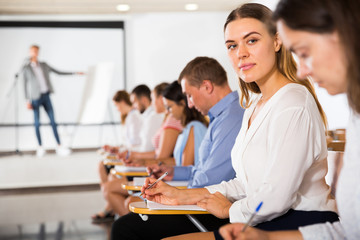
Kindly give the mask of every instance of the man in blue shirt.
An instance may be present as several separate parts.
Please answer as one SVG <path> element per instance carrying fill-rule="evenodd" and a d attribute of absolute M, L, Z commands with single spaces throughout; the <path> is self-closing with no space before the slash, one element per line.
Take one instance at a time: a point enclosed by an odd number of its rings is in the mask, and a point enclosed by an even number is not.
<path fill-rule="evenodd" d="M 150 168 L 154 172 L 155 177 L 160 177 L 165 171 L 169 173 L 165 180 L 173 180 L 178 181 L 189 180 L 188 188 L 198 188 L 214 184 L 218 184 L 222 181 L 227 181 L 235 177 L 235 173 L 232 167 L 230 154 L 237 135 L 240 129 L 244 110 L 240 107 L 238 95 L 236 91 L 232 92 L 228 84 L 225 70 L 221 66 L 215 59 L 204 57 L 199 57 L 188 63 L 180 75 L 179 80 L 181 83 L 183 91 L 187 96 L 188 103 L 189 107 L 194 107 L 204 115 L 208 115 L 210 119 L 210 123 L 206 134 L 199 148 L 199 163 L 195 166 L 154 166 Z"/>
<path fill-rule="evenodd" d="M 226 72 L 218 62 L 214 59 L 206 57 L 197 57 L 187 64 L 181 73 L 179 79 L 181 83 L 183 91 L 186 94 L 189 107 L 194 107 L 203 114 L 209 116 L 210 122 L 208 129 L 199 149 L 199 162 L 194 166 L 177 166 L 175 167 L 163 165 L 150 167 L 156 177 L 160 177 L 166 171 L 169 173 L 165 180 L 190 180 L 188 187 L 194 188 L 198 188 L 218 183 L 232 179 L 236 176 L 232 166 L 230 153 L 241 126 L 244 111 L 239 104 L 239 98 L 237 92 L 232 92 L 228 84 Z M 113 224 L 112 233 L 112 239 L 160 239 L 165 237 L 199 231 L 184 215 L 150 215 L 148 221 L 144 222 L 135 214 L 131 213 L 120 218 Z M 197 215 L 198 220 L 203 223 L 208 230 L 215 229 L 229 221 L 227 220 L 218 219 L 212 215 Z"/>

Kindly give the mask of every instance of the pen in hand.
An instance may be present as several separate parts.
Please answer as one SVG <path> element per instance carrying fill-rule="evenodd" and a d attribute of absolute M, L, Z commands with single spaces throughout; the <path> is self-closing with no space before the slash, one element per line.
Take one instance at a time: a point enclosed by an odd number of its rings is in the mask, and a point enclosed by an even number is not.
<path fill-rule="evenodd" d="M 146 188 L 145 190 L 150 189 L 157 183 L 162 180 L 162 179 L 168 175 L 168 172 L 165 172 L 164 174 L 153 183 Z M 141 196 L 145 193 L 143 192 L 139 195 Z"/>
<path fill-rule="evenodd" d="M 244 226 L 242 230 L 243 233 L 246 229 L 251 223 L 253 219 L 260 209 L 263 203 L 264 202 L 260 202 L 255 211 L 251 216 Z"/>
<path fill-rule="evenodd" d="M 152 169 L 149 174 L 149 176 L 153 175 L 154 173 L 154 172 Z M 157 166 L 161 166 L 163 163 L 161 160 L 157 165 Z"/>

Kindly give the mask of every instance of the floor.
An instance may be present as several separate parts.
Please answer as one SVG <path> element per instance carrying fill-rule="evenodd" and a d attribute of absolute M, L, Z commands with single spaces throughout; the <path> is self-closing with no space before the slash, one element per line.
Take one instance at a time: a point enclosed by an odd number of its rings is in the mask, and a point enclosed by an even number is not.
<path fill-rule="evenodd" d="M 50 152 L 40 159 L 33 154 L 12 155 L 0 157 L 0 240 L 13 240 L 17 239 L 28 240 L 41 240 L 45 239 L 68 240 L 83 239 L 90 240 L 108 240 L 110 225 L 95 225 L 91 223 L 90 216 L 104 207 L 104 201 L 99 188 L 97 170 L 97 165 L 100 158 L 93 149 L 92 151 L 73 152 L 69 157 L 60 157 Z"/>

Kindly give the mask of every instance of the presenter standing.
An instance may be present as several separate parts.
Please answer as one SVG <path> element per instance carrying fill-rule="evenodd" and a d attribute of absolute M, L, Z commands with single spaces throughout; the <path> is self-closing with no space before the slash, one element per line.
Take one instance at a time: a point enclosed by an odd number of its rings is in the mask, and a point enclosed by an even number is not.
<path fill-rule="evenodd" d="M 27 101 L 27 108 L 33 110 L 34 114 L 35 127 L 37 140 L 39 145 L 36 154 L 39 158 L 40 157 L 44 156 L 45 152 L 44 148 L 42 146 L 42 142 L 40 132 L 40 106 L 43 106 L 50 120 L 51 125 L 57 144 L 56 153 L 61 156 L 65 156 L 70 154 L 71 150 L 62 146 L 60 140 L 57 129 L 57 125 L 55 121 L 54 112 L 50 98 L 50 93 L 53 93 L 53 88 L 51 84 L 49 75 L 51 71 L 52 72 L 62 75 L 85 74 L 82 72 L 61 72 L 56 70 L 48 65 L 47 63 L 38 61 L 39 49 L 40 47 L 36 45 L 31 45 L 30 50 L 29 62 L 24 66 L 23 70 L 25 93 L 25 97 Z"/>

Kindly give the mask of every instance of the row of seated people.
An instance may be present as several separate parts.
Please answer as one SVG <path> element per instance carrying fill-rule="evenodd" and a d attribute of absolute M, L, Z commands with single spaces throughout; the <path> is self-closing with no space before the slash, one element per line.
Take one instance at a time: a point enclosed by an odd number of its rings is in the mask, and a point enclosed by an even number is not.
<path fill-rule="evenodd" d="M 198 148 L 204 137 L 208 123 L 204 116 L 194 108 L 188 108 L 186 97 L 182 92 L 181 87 L 177 81 L 170 84 L 164 83 L 157 85 L 152 93 L 153 104 L 156 112 L 161 113 L 166 109 L 167 112 L 164 117 L 162 124 L 152 139 L 154 151 L 144 152 L 138 152 L 129 150 L 118 152 L 118 148 L 112 148 L 106 147 L 113 152 L 117 152 L 117 158 L 125 160 L 126 165 L 150 165 L 158 160 L 170 165 L 184 166 L 195 165 L 198 163 Z M 101 222 L 109 217 L 112 218 L 114 214 L 123 215 L 128 213 L 128 201 L 125 199 L 130 195 L 120 186 L 128 180 L 124 177 L 119 179 L 108 174 L 102 161 L 100 162 L 99 169 L 101 184 L 107 204 L 104 211 L 93 216 L 94 222 Z M 126 124 L 130 120 L 128 115 L 125 120 L 125 132 L 127 132 L 127 139 L 137 139 L 133 135 L 139 134 L 142 130 L 139 124 L 134 124 L 136 121 Z M 120 91 L 115 94 L 114 99 L 115 105 L 126 105 L 130 111 L 131 105 L 130 96 L 124 91 Z M 146 86 L 142 85 L 135 88 L 132 94 L 137 93 L 141 88 L 144 93 L 143 97 L 150 101 L 150 91 Z M 125 107 L 118 107 L 119 111 L 123 114 L 121 110 Z M 137 112 L 134 108 L 130 112 Z M 139 116 L 137 120 L 142 121 Z M 138 99 L 142 96 L 136 96 Z M 135 119 L 132 116 L 131 120 Z M 120 93 L 122 97 L 119 97 Z"/>
<path fill-rule="evenodd" d="M 222 239 L 217 229 L 227 223 L 245 223 L 251 216 L 251 228 L 243 232 L 238 230 L 238 225 L 230 225 L 222 235 L 234 240 L 238 235 L 256 233 L 255 229 L 270 230 L 296 230 L 300 227 L 309 236 L 319 234 L 316 230 L 320 226 L 324 226 L 322 231 L 332 231 L 325 228 L 336 229 L 337 233 L 344 230 L 340 229 L 335 200 L 330 193 L 330 187 L 324 182 L 327 169 L 326 118 L 311 83 L 305 74 L 300 80 L 296 75 L 297 68 L 290 51 L 283 47 L 271 18 L 271 10 L 259 4 L 244 4 L 230 14 L 225 24 L 225 39 L 229 57 L 239 78 L 241 97 L 231 91 L 227 81 L 226 72 L 216 60 L 208 57 L 198 57 L 188 63 L 179 76 L 178 81 L 186 98 L 188 107 L 195 107 L 204 115 L 208 115 L 210 120 L 205 136 L 198 149 L 199 153 L 198 163 L 191 166 L 171 166 L 167 164 L 149 166 L 155 178 L 147 178 L 142 190 L 143 198 L 160 203 L 173 205 L 182 204 L 197 204 L 213 215 L 200 215 L 196 218 L 211 232 L 190 234 L 199 230 L 183 215 L 153 215 L 145 222 L 133 213 L 129 213 L 116 220 L 112 227 L 112 239 L 159 239 L 179 235 L 170 239 Z M 179 189 L 160 181 L 152 189 L 145 189 L 166 171 L 170 173 L 165 180 L 186 178 L 190 181 L 187 189 Z M 344 227 L 348 234 L 355 234 L 350 226 L 355 226 L 346 215 L 342 215 L 346 219 Z M 254 210 L 263 201 L 263 206 L 257 215 L 252 218 Z M 290 233 L 287 238 L 296 239 L 300 233 Z M 245 114 L 240 106 L 246 107 Z"/>

